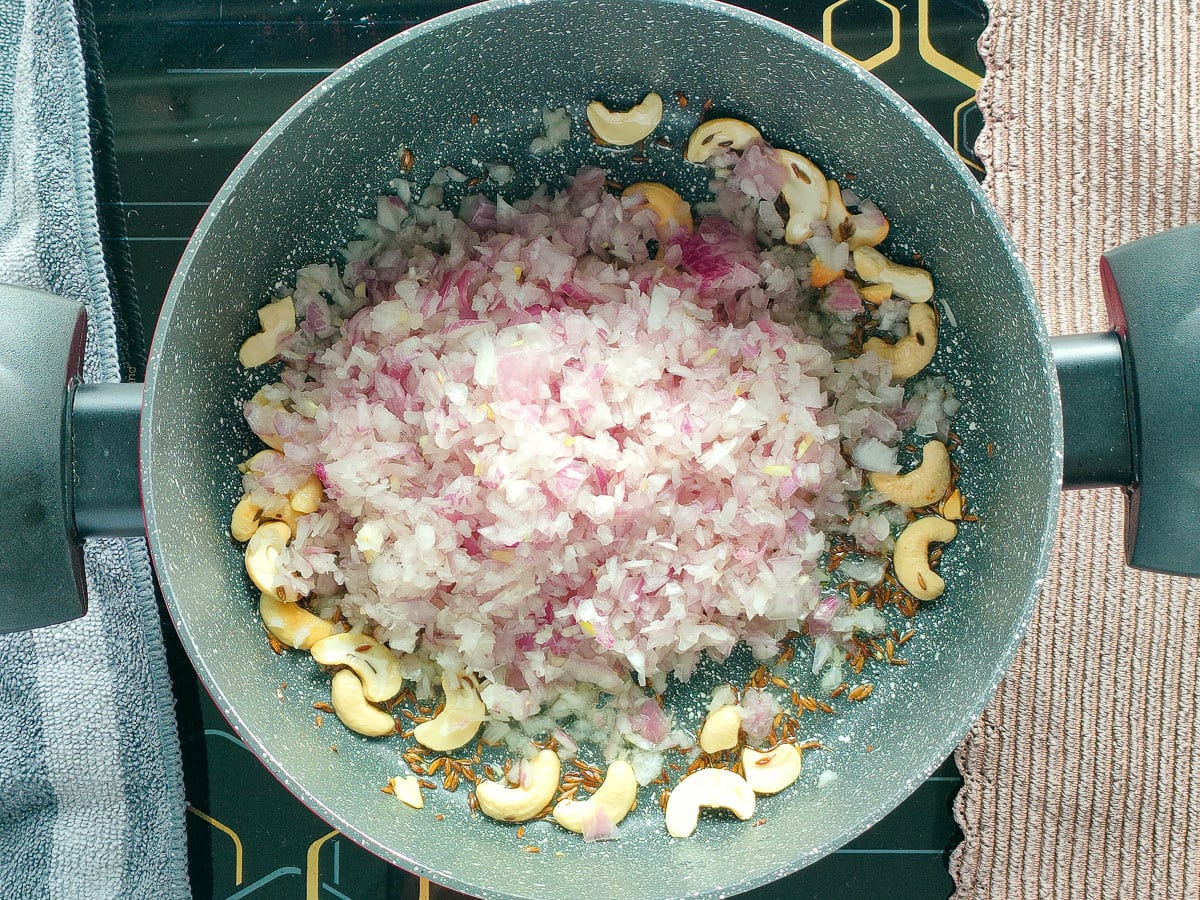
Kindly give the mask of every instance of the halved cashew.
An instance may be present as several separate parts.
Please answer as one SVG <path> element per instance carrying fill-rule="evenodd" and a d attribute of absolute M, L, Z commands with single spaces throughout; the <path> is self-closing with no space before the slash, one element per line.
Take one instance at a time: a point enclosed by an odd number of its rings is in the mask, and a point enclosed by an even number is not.
<path fill-rule="evenodd" d="M 779 161 L 787 168 L 789 176 L 781 191 L 789 210 L 789 217 L 785 227 L 785 241 L 790 244 L 800 244 L 812 237 L 814 224 L 825 220 L 828 213 L 829 193 L 824 173 L 809 159 L 800 154 L 785 150 L 775 149 L 774 153 Z"/>
<path fill-rule="evenodd" d="M 930 505 L 941 499 L 949 486 L 951 473 L 948 451 L 945 444 L 936 440 L 926 442 L 922 450 L 922 460 L 919 466 L 905 474 L 870 473 L 871 485 L 894 503 L 910 507 L 922 507 Z"/>
<path fill-rule="evenodd" d="M 872 352 L 891 363 L 893 379 L 906 379 L 920 372 L 932 359 L 937 347 L 937 327 L 936 314 L 928 303 L 915 303 L 910 307 L 908 319 L 909 334 L 894 343 L 889 343 L 878 337 L 872 337 L 863 344 L 864 351 Z"/>
<path fill-rule="evenodd" d="M 250 403 L 256 405 L 266 408 L 278 410 L 282 411 L 282 406 L 268 399 L 264 393 L 265 389 L 261 389 L 251 398 Z M 258 434 L 262 441 L 275 451 L 281 451 L 283 446 L 283 441 L 282 437 L 274 433 Z"/>
<path fill-rule="evenodd" d="M 347 666 L 355 672 L 361 680 L 366 698 L 373 702 L 383 702 L 396 696 L 402 688 L 404 681 L 399 662 L 390 649 L 367 634 L 349 632 L 331 635 L 315 642 L 310 649 L 313 659 L 321 665 L 334 666 Z"/>
<path fill-rule="evenodd" d="M 553 750 L 541 750 L 533 759 L 521 764 L 518 783 L 511 787 L 502 782 L 481 781 L 475 791 L 480 811 L 494 819 L 510 822 L 524 822 L 539 814 L 551 801 L 558 788 L 561 766 L 558 755 Z"/>
<path fill-rule="evenodd" d="M 737 745 L 742 718 L 736 705 L 724 705 L 714 710 L 707 715 L 699 734 L 699 744 L 702 751 L 711 754 L 730 749 Z"/>
<path fill-rule="evenodd" d="M 931 274 L 923 269 L 897 264 L 888 259 L 872 247 L 861 246 L 853 250 L 853 258 L 857 274 L 864 280 L 873 283 L 884 283 L 890 285 L 894 295 L 914 302 L 928 301 L 933 296 L 933 284 Z"/>
<path fill-rule="evenodd" d="M 963 496 L 960 490 L 956 488 L 943 502 L 940 511 L 942 516 L 949 520 L 961 520 L 963 517 L 965 504 Z"/>
<path fill-rule="evenodd" d="M 860 288 L 860 293 L 864 300 L 877 304 L 892 297 L 892 289 L 890 284 L 868 284 Z"/>
<path fill-rule="evenodd" d="M 730 770 L 713 768 L 701 768 L 680 781 L 670 793 L 665 811 L 667 832 L 672 836 L 682 838 L 690 837 L 697 828 L 700 807 L 729 809 L 738 819 L 749 820 L 754 814 L 756 803 L 756 795 L 746 780 Z"/>
<path fill-rule="evenodd" d="M 442 676 L 442 685 L 446 699 L 443 710 L 432 719 L 416 726 L 414 736 L 419 743 L 432 750 L 442 752 L 456 749 L 466 744 L 475 736 L 486 716 L 486 708 L 479 696 L 474 679 L 467 675 L 455 675 L 445 672 Z"/>
<path fill-rule="evenodd" d="M 896 575 L 902 586 L 915 597 L 923 601 L 933 600 L 943 593 L 945 586 L 944 580 L 929 565 L 929 545 L 933 542 L 949 542 L 957 536 L 957 525 L 939 516 L 925 516 L 909 524 L 896 540 L 893 555 L 893 563 Z"/>
<path fill-rule="evenodd" d="M 316 511 L 324 496 L 322 481 L 313 473 L 298 487 L 291 492 L 289 500 L 291 508 L 299 514 L 308 514 Z"/>
<path fill-rule="evenodd" d="M 239 360 L 245 368 L 252 368 L 269 362 L 277 356 L 280 340 L 295 331 L 296 320 L 295 309 L 291 296 L 277 300 L 262 307 L 257 312 L 262 331 L 243 342 L 239 351 Z"/>
<path fill-rule="evenodd" d="M 714 155 L 732 150 L 742 151 L 752 142 L 761 138 L 761 134 L 757 128 L 743 121 L 730 118 L 715 118 L 704 122 L 695 129 L 689 138 L 684 156 L 687 161 L 694 163 L 703 163 Z"/>
<path fill-rule="evenodd" d="M 641 196 L 642 202 L 637 208 L 649 208 L 657 218 L 655 229 L 659 245 L 659 256 L 663 255 L 665 242 L 677 228 L 683 228 L 689 233 L 694 232 L 694 223 L 690 206 L 677 192 L 663 184 L 654 182 L 639 182 L 626 187 L 620 196 L 624 197 Z"/>
<path fill-rule="evenodd" d="M 268 522 L 260 525 L 249 539 L 245 552 L 245 568 L 252 582 L 264 593 L 277 594 L 279 589 L 279 558 L 291 536 L 291 530 L 288 525 L 282 522 Z"/>
<path fill-rule="evenodd" d="M 259 526 L 262 508 L 252 501 L 249 496 L 245 496 L 236 505 L 231 516 L 231 534 L 234 539 L 240 542 L 249 541 Z"/>
<path fill-rule="evenodd" d="M 367 701 L 363 691 L 363 684 L 355 673 L 348 669 L 341 669 L 334 674 L 331 685 L 331 703 L 338 717 L 346 727 L 362 735 L 373 737 L 380 737 L 395 733 L 395 719 L 388 713 Z"/>
<path fill-rule="evenodd" d="M 406 777 L 392 777 L 389 781 L 391 792 L 397 799 L 414 809 L 421 809 L 424 805 L 422 792 L 417 778 L 411 775 Z"/>
<path fill-rule="evenodd" d="M 873 247 L 879 244 L 887 237 L 890 227 L 888 220 L 880 212 L 877 216 L 860 213 L 851 217 L 849 221 L 847 242 L 851 250 L 867 247 Z"/>
<path fill-rule="evenodd" d="M 565 799 L 554 806 L 553 815 L 556 822 L 567 830 L 582 834 L 588 824 L 596 822 L 597 817 L 604 816 L 609 824 L 615 825 L 622 821 L 632 809 L 636 800 L 638 785 L 633 768 L 628 762 L 618 760 L 610 764 L 601 786 L 586 800 Z"/>
<path fill-rule="evenodd" d="M 761 752 L 751 748 L 745 748 L 742 755 L 743 767 L 746 781 L 756 794 L 765 795 L 775 794 L 794 783 L 802 770 L 802 754 L 794 744 L 783 743 L 769 751 Z"/>
<path fill-rule="evenodd" d="M 265 464 L 270 460 L 277 458 L 282 459 L 283 455 L 278 449 L 265 449 L 257 452 L 238 466 L 239 471 L 243 473 L 251 471 L 261 473 Z"/>
<path fill-rule="evenodd" d="M 334 632 L 332 623 L 315 615 L 293 602 L 283 602 L 272 593 L 262 592 L 260 596 L 259 609 L 264 625 L 270 634 L 284 644 L 297 649 L 308 650 L 315 643 L 329 636 Z"/>
<path fill-rule="evenodd" d="M 651 91 L 641 102 L 624 112 L 610 110 L 598 100 L 590 102 L 586 110 L 588 119 L 594 134 L 604 143 L 616 146 L 626 146 L 638 143 L 655 130 L 661 121 L 663 113 L 662 97 Z"/>

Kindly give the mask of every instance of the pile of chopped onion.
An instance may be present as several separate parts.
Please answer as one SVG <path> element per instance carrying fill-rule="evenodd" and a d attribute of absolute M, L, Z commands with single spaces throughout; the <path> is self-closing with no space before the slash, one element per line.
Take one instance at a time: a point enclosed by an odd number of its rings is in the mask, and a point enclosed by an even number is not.
<path fill-rule="evenodd" d="M 782 225 L 772 203 L 779 187 L 749 152 L 732 172 L 723 172 L 693 234 L 677 231 L 657 261 L 646 246 L 656 238 L 654 214 L 606 191 L 603 170 L 582 168 L 562 194 L 541 191 L 521 203 L 467 196 L 458 214 L 412 203 L 408 186 L 379 201 L 378 212 L 345 251 L 345 267 L 312 266 L 298 272 L 293 294 L 300 324 L 284 348 L 282 378 L 245 409 L 253 430 L 282 439 L 283 459 L 245 477 L 248 492 L 284 492 L 315 471 L 325 486 L 326 502 L 301 520 L 284 558 L 286 582 L 320 612 L 336 603 L 350 624 L 366 626 L 402 656 L 410 676 L 426 689 L 441 669 L 476 672 L 492 719 L 545 724 L 576 716 L 575 738 L 613 726 L 648 751 L 686 742 L 645 692 L 664 690 L 669 673 L 686 680 L 704 654 L 724 659 L 740 640 L 766 659 L 789 632 L 808 632 L 815 640 L 814 672 L 843 659 L 842 644 L 856 629 L 879 631 L 883 617 L 823 594 L 819 561 L 835 531 L 875 556 L 857 564 L 881 576 L 895 513 L 861 507 L 865 470 L 896 471 L 901 429 L 944 434 L 953 403 L 942 382 L 924 386 L 908 401 L 883 360 L 846 353 L 854 307 L 807 279 L 814 251 L 768 243 Z M 616 696 L 602 711 L 596 703 L 601 691 Z M 903 332 L 903 316 L 879 326 Z M 766 706 L 749 711 L 755 722 L 771 712 Z"/>

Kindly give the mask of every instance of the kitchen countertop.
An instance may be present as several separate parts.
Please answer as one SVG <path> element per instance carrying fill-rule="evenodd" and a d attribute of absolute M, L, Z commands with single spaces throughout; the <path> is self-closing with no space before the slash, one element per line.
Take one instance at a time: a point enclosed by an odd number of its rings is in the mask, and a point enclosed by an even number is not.
<path fill-rule="evenodd" d="M 389 35 L 461 4 L 431 0 L 399 3 L 304 0 L 259 3 L 243 0 L 95 0 L 94 15 L 112 125 L 113 161 L 116 178 L 100 176 L 101 214 L 121 310 L 127 322 L 126 371 L 139 378 L 146 348 L 135 322 L 141 318 L 149 335 L 176 264 L 196 223 L 219 187 L 250 146 L 291 104 L 328 73 Z M 237 739 L 202 689 L 164 614 L 172 680 L 177 697 L 186 786 L 191 877 L 197 898 L 418 898 L 418 879 L 374 857 L 334 831 L 287 793 Z M 871 68 L 924 114 L 980 176 L 983 171 L 970 149 L 981 122 L 974 98 L 982 69 L 974 45 L 987 19 L 982 0 L 841 0 L 744 4 L 830 42 Z M 962 780 L 949 760 L 896 811 L 851 844 L 798 874 L 745 895 L 754 898 L 857 898 L 877 893 L 900 900 L 947 897 L 953 889 L 945 863 L 959 836 L 949 809 Z M 432 897 L 458 897 L 434 886 Z"/>

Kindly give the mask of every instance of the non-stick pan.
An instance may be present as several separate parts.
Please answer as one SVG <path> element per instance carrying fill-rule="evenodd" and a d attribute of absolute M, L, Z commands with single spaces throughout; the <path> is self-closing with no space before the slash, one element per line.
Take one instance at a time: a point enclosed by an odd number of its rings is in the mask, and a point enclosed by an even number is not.
<path fill-rule="evenodd" d="M 894 93 L 850 62 L 787 26 L 706 0 L 500 0 L 440 17 L 381 44 L 325 80 L 272 127 L 231 176 L 198 227 L 173 280 L 154 339 L 146 386 L 76 387 L 82 313 L 71 306 L 47 307 L 36 332 L 0 335 L 0 376 L 14 384 L 1 417 L 0 487 L 21 525 L 6 532 L 0 570 L 7 631 L 78 615 L 79 540 L 85 536 L 140 533 L 144 523 L 166 604 L 200 677 L 247 745 L 303 801 L 369 850 L 444 884 L 479 895 L 661 897 L 736 893 L 798 869 L 854 838 L 900 802 L 955 747 L 996 686 L 1022 636 L 1047 563 L 1065 457 L 1055 356 L 1066 402 L 1066 484 L 1121 484 L 1130 494 L 1129 546 L 1132 562 L 1174 571 L 1200 572 L 1200 550 L 1187 530 L 1200 512 L 1196 447 L 1200 417 L 1180 416 L 1180 396 L 1197 396 L 1196 275 L 1177 260 L 1200 257 L 1197 231 L 1178 231 L 1113 253 L 1106 264 L 1116 331 L 1063 341 L 1052 350 L 1012 243 L 974 180 L 930 127 Z M 891 251 L 920 251 L 958 325 L 945 328 L 933 370 L 951 376 L 960 397 L 962 487 L 980 521 L 947 547 L 942 564 L 949 590 L 919 613 L 906 667 L 874 672 L 874 696 L 835 715 L 804 717 L 805 735 L 832 749 L 808 754 L 800 783 L 759 803 L 760 826 L 712 816 L 689 841 L 668 839 L 653 791 L 646 790 L 618 841 L 588 844 L 546 822 L 531 824 L 519 842 L 511 828 L 469 813 L 462 794 L 433 793 L 419 814 L 378 790 L 396 770 L 400 742 L 356 737 L 331 719 L 314 728 L 311 703 L 328 697 L 328 680 L 303 652 L 276 656 L 267 645 L 228 520 L 240 488 L 236 465 L 259 447 L 239 411 L 267 374 L 247 378 L 236 352 L 274 286 L 302 264 L 330 260 L 399 169 L 400 147 L 411 149 L 418 183 L 444 163 L 473 174 L 489 159 L 507 159 L 519 173 L 505 195 L 522 196 L 540 179 L 557 185 L 581 163 L 601 163 L 620 181 L 661 179 L 695 200 L 704 190 L 704 176 L 677 152 L 648 143 L 645 162 L 593 143 L 581 123 L 587 100 L 629 105 L 649 90 L 695 98 L 686 110 L 670 103 L 662 131 L 678 149 L 710 99 L 713 113 L 748 118 L 775 144 L 799 150 L 882 206 L 892 222 Z M 541 128 L 539 109 L 566 105 L 577 125 L 567 148 L 532 159 L 526 148 Z M 724 670 L 709 667 L 671 697 L 684 723 L 697 721 L 698 702 L 721 676 L 743 677 L 749 662 L 737 653 Z M 8 289 L 0 302 L 5 322 L 28 322 L 23 292 Z M 814 690 L 802 653 L 789 676 L 802 691 Z M 823 769 L 839 776 L 830 787 L 815 787 Z"/>

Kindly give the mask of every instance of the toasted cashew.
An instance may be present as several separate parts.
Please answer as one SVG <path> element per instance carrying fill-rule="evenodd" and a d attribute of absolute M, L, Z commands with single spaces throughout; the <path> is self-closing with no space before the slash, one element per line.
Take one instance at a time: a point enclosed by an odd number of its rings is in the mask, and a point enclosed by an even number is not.
<path fill-rule="evenodd" d="M 894 295 L 914 302 L 928 301 L 933 296 L 933 284 L 931 274 L 923 269 L 897 264 L 888 259 L 872 247 L 862 246 L 852 251 L 856 271 L 863 280 L 874 283 L 886 283 L 890 286 Z"/>
<path fill-rule="evenodd" d="M 249 496 L 245 496 L 236 504 L 231 517 L 231 534 L 234 539 L 240 542 L 249 541 L 259 526 L 262 508 L 252 501 Z"/>
<path fill-rule="evenodd" d="M 280 405 L 268 399 L 264 393 L 264 389 L 260 389 L 251 399 L 249 403 L 271 409 L 282 410 Z M 271 448 L 276 451 L 281 451 L 283 446 L 283 440 L 280 435 L 273 433 L 267 433 L 258 435 L 260 439 Z"/>
<path fill-rule="evenodd" d="M 554 806 L 553 817 L 558 824 L 572 832 L 583 833 L 587 824 L 596 822 L 597 818 L 603 816 L 611 826 L 620 823 L 632 809 L 636 800 L 638 785 L 633 768 L 628 762 L 618 760 L 610 764 L 601 786 L 586 800 L 564 799 Z"/>
<path fill-rule="evenodd" d="M 315 615 L 293 602 L 282 601 L 273 594 L 262 591 L 260 595 L 259 609 L 264 625 L 270 634 L 284 644 L 297 649 L 308 650 L 315 643 L 329 636 L 334 632 L 332 623 Z"/>
<path fill-rule="evenodd" d="M 789 176 L 781 191 L 789 209 L 789 217 L 785 227 L 785 241 L 790 244 L 800 244 L 812 237 L 814 224 L 825 220 L 828 213 L 828 190 L 826 176 L 812 161 L 800 154 L 785 150 L 775 149 L 774 153 L 779 161 L 787 168 Z"/>
<path fill-rule="evenodd" d="M 890 284 L 869 284 L 860 288 L 860 293 L 864 300 L 877 304 L 892 297 L 892 289 Z"/>
<path fill-rule="evenodd" d="M 710 754 L 733 748 L 737 745 L 742 718 L 736 705 L 724 705 L 714 710 L 707 715 L 699 734 L 699 744 L 702 751 Z"/>
<path fill-rule="evenodd" d="M 294 305 L 291 296 L 274 301 L 257 310 L 261 331 L 244 341 L 239 351 L 239 359 L 244 368 L 252 368 L 270 362 L 277 357 L 280 340 L 295 331 L 296 318 Z"/>
<path fill-rule="evenodd" d="M 240 472 L 245 473 L 251 471 L 261 473 L 267 461 L 276 458 L 282 459 L 283 455 L 278 449 L 266 449 L 257 452 L 238 466 Z"/>
<path fill-rule="evenodd" d="M 938 330 L 935 312 L 928 303 L 914 303 L 910 308 L 908 317 L 909 333 L 894 343 L 889 343 L 878 337 L 869 338 L 863 345 L 864 351 L 872 352 L 891 363 L 893 379 L 907 379 L 920 372 L 930 361 L 936 351 Z"/>
<path fill-rule="evenodd" d="M 655 182 L 639 182 L 626 187 L 620 196 L 625 197 L 640 196 L 642 202 L 637 208 L 649 208 L 657 218 L 655 229 L 659 247 L 658 256 L 662 256 L 665 250 L 665 244 L 673 232 L 679 227 L 691 234 L 694 230 L 694 223 L 690 206 L 678 193 L 665 185 Z"/>
<path fill-rule="evenodd" d="M 362 682 L 354 672 L 348 669 L 340 669 L 334 674 L 331 684 L 331 702 L 338 717 L 346 727 L 362 735 L 373 737 L 380 737 L 395 733 L 395 720 L 391 714 L 368 702 L 364 695 Z"/>
<path fill-rule="evenodd" d="M 836 242 L 845 241 L 849 230 L 848 224 L 850 215 L 843 201 L 840 187 L 836 180 L 827 179 L 828 199 L 828 211 L 825 219 L 831 231 L 832 239 Z"/>
<path fill-rule="evenodd" d="M 475 791 L 480 811 L 494 819 L 511 822 L 527 821 L 540 813 L 551 801 L 558 788 L 561 765 L 558 756 L 553 750 L 541 750 L 533 759 L 522 763 L 518 772 L 519 782 L 512 787 L 502 782 L 481 781 Z"/>
<path fill-rule="evenodd" d="M 761 134 L 758 129 L 748 123 L 733 118 L 716 118 L 705 121 L 695 129 L 689 138 L 685 152 L 685 160 L 694 163 L 703 163 L 714 155 L 732 150 L 742 151 L 752 142 L 761 138 Z"/>
<path fill-rule="evenodd" d="M 909 524 L 896 540 L 893 555 L 893 564 L 897 578 L 905 589 L 915 597 L 923 601 L 933 600 L 943 593 L 945 584 L 940 575 L 932 570 L 929 561 L 929 547 L 932 542 L 949 542 L 957 536 L 957 525 L 939 516 L 925 516 Z"/>
<path fill-rule="evenodd" d="M 391 792 L 398 800 L 414 809 L 420 809 L 424 807 L 423 796 L 418 779 L 412 775 L 405 777 L 392 777 L 389 781 Z"/>
<path fill-rule="evenodd" d="M 765 795 L 775 794 L 794 783 L 802 770 L 802 754 L 794 744 L 783 743 L 769 751 L 761 752 L 751 748 L 744 748 L 742 756 L 743 767 L 746 781 L 756 794 Z"/>
<path fill-rule="evenodd" d="M 636 144 L 654 131 L 661 121 L 663 113 L 663 103 L 660 95 L 651 91 L 641 102 L 624 112 L 610 110 L 598 100 L 588 103 L 586 113 L 593 132 L 604 143 L 616 146 L 626 146 Z"/>
<path fill-rule="evenodd" d="M 926 442 L 922 450 L 922 463 L 906 474 L 870 473 L 871 485 L 894 503 L 910 507 L 922 507 L 930 505 L 941 499 L 949 486 L 951 474 L 948 451 L 945 444 L 936 440 Z"/>
<path fill-rule="evenodd" d="M 402 688 L 404 681 L 399 662 L 390 649 L 367 634 L 348 632 L 334 634 L 315 642 L 310 649 L 313 659 L 321 665 L 332 666 L 347 666 L 354 670 L 362 681 L 363 691 L 367 699 L 373 702 L 384 702 L 396 696 Z"/>
<path fill-rule="evenodd" d="M 943 501 L 940 512 L 943 517 L 949 520 L 960 520 L 963 518 L 965 505 L 963 496 L 960 490 L 957 488 Z"/>
<path fill-rule="evenodd" d="M 889 233 L 890 225 L 887 219 L 880 213 L 877 221 L 872 221 L 873 217 L 867 217 L 863 212 L 851 217 L 847 228 L 848 234 L 847 240 L 849 247 L 852 251 L 864 247 L 874 247 L 883 241 Z"/>
<path fill-rule="evenodd" d="M 291 508 L 299 514 L 308 514 L 317 510 L 324 496 L 322 481 L 313 473 L 298 487 L 290 493 L 289 501 Z"/>
<path fill-rule="evenodd" d="M 253 583 L 264 593 L 277 594 L 279 590 L 279 558 L 291 536 L 291 531 L 287 524 L 280 522 L 270 522 L 260 525 L 248 541 L 245 553 L 245 568 Z"/>
<path fill-rule="evenodd" d="M 755 793 L 744 778 L 729 770 L 713 768 L 702 768 L 682 779 L 670 793 L 665 812 L 667 830 L 670 835 L 681 838 L 690 837 L 697 828 L 700 807 L 729 809 L 738 819 L 747 820 L 753 816 L 756 804 Z"/>
<path fill-rule="evenodd" d="M 475 736 L 486 716 L 486 708 L 479 696 L 474 679 L 468 675 L 454 675 L 444 672 L 441 680 L 446 699 L 443 710 L 432 719 L 415 726 L 414 737 L 420 744 L 434 751 L 442 752 L 456 749 L 466 744 Z"/>

